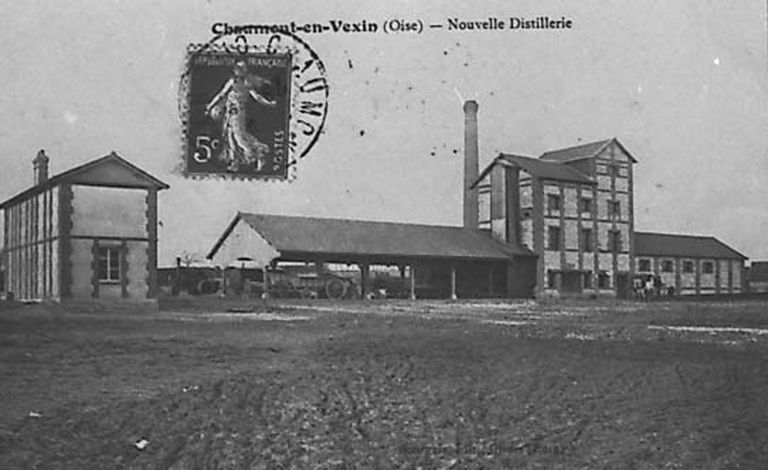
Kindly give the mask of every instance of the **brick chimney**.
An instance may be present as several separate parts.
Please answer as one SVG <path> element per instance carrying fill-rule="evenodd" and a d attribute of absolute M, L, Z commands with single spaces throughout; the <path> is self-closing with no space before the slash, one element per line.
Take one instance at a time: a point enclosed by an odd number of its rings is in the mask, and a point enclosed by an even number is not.
<path fill-rule="evenodd" d="M 44 182 L 48 179 L 48 168 L 49 158 L 41 148 L 33 161 L 34 169 L 34 184 L 36 185 L 40 184 Z"/>
<path fill-rule="evenodd" d="M 465 115 L 464 142 L 464 150 L 465 154 L 464 169 L 463 208 L 463 226 L 467 228 L 478 229 L 478 191 L 477 187 L 471 189 L 471 185 L 475 182 L 479 175 L 478 142 L 478 132 L 477 117 L 478 105 L 476 101 L 471 100 L 464 103 L 463 108 Z"/>

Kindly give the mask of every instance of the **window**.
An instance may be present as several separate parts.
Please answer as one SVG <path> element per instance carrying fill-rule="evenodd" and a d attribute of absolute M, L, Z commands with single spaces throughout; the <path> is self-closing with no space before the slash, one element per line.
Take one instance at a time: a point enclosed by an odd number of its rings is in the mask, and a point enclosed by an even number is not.
<path fill-rule="evenodd" d="M 663 260 L 661 264 L 661 271 L 666 273 L 670 273 L 674 271 L 673 266 L 673 262 L 670 260 Z"/>
<path fill-rule="evenodd" d="M 609 289 L 610 287 L 610 278 L 606 271 L 601 271 L 598 276 L 598 288 L 603 289 Z"/>
<path fill-rule="evenodd" d="M 560 250 L 560 227 L 550 226 L 548 230 L 548 250 Z"/>
<path fill-rule="evenodd" d="M 583 288 L 586 289 L 591 289 L 593 288 L 592 283 L 593 285 L 592 278 L 592 272 L 590 271 L 585 271 L 583 274 Z"/>
<path fill-rule="evenodd" d="M 615 217 L 617 218 L 621 216 L 621 206 L 620 201 L 608 201 L 608 213 L 609 217 Z"/>
<path fill-rule="evenodd" d="M 581 198 L 579 201 L 579 211 L 582 213 L 591 213 L 592 211 L 592 199 L 590 198 Z"/>
<path fill-rule="evenodd" d="M 582 228 L 581 233 L 581 246 L 583 252 L 593 252 L 592 241 L 592 230 L 588 228 Z"/>
<path fill-rule="evenodd" d="M 638 271 L 643 272 L 650 272 L 651 270 L 651 260 L 649 259 L 639 259 Z"/>
<path fill-rule="evenodd" d="M 694 265 L 692 261 L 684 261 L 683 264 L 683 269 L 682 269 L 684 273 L 693 273 L 694 269 Z"/>
<path fill-rule="evenodd" d="M 702 270 L 704 274 L 712 274 L 714 271 L 714 267 L 713 262 L 709 261 L 705 261 L 702 265 Z"/>
<path fill-rule="evenodd" d="M 98 265 L 99 273 L 99 281 L 107 283 L 115 283 L 120 281 L 120 252 L 119 247 L 99 247 L 99 261 Z"/>
<path fill-rule="evenodd" d="M 557 288 L 557 278 L 558 272 L 553 270 L 548 270 L 547 273 L 547 287 L 551 289 L 553 289 Z"/>
<path fill-rule="evenodd" d="M 609 233 L 609 250 L 613 252 L 621 252 L 622 248 L 621 232 L 617 230 L 611 230 Z"/>
<path fill-rule="evenodd" d="M 561 210 L 561 199 L 559 195 L 555 194 L 547 194 L 547 206 L 549 211 L 557 211 Z"/>

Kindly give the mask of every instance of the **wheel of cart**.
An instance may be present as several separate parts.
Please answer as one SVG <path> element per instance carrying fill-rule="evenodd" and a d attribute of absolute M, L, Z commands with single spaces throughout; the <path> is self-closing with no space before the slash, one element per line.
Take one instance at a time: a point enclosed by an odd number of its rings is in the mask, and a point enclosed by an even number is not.
<path fill-rule="evenodd" d="M 325 284 L 325 293 L 328 299 L 337 300 L 343 299 L 347 291 L 347 282 L 337 278 L 333 278 L 328 280 Z"/>

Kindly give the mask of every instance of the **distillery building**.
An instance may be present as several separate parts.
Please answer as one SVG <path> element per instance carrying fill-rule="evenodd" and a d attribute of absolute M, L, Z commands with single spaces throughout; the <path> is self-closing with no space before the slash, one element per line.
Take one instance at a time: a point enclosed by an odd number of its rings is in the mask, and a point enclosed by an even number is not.
<path fill-rule="evenodd" d="M 59 300 L 98 299 L 142 301 L 156 297 L 157 235 L 157 197 L 159 191 L 168 188 L 166 184 L 113 153 L 51 177 L 48 176 L 49 157 L 41 149 L 34 161 L 34 185 L 0 204 L 0 209 L 4 211 L 4 248 L 2 253 L 5 269 L 4 287 L 8 295 L 20 300 Z"/>

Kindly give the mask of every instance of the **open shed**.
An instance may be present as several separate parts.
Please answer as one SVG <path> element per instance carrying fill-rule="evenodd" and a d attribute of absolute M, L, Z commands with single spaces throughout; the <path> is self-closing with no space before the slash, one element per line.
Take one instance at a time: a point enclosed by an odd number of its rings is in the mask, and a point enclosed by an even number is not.
<path fill-rule="evenodd" d="M 451 298 L 464 297 L 532 297 L 534 292 L 536 257 L 530 250 L 495 240 L 483 231 L 458 227 L 258 214 L 240 212 L 236 215 L 207 256 L 217 266 L 226 266 L 238 259 L 249 258 L 265 268 L 279 261 L 296 261 L 319 264 L 332 263 L 354 264 L 359 266 L 361 294 L 364 298 L 370 289 L 370 265 L 399 266 L 402 274 L 409 273 L 410 297 L 415 298 L 419 281 L 431 282 L 434 288 Z"/>

